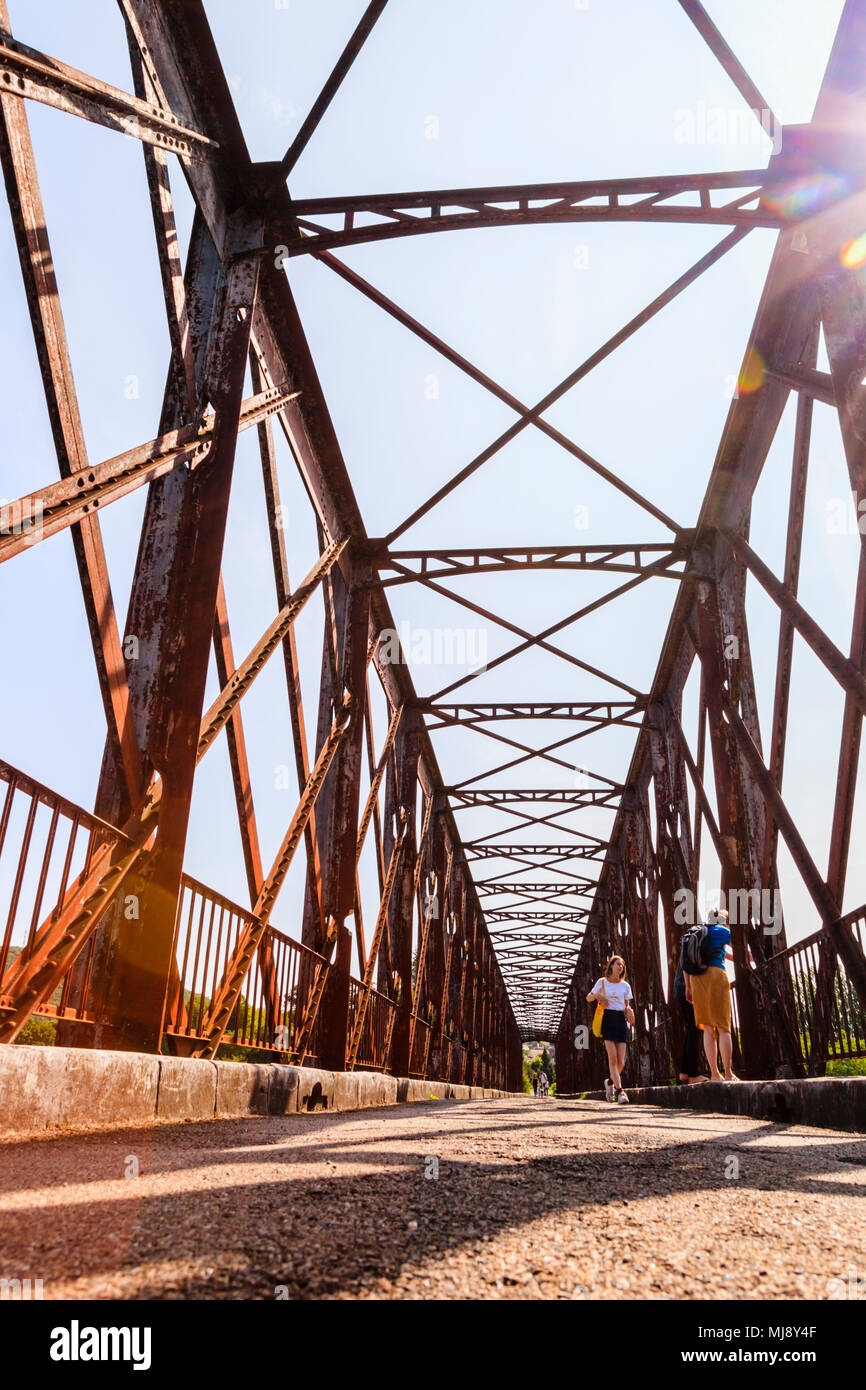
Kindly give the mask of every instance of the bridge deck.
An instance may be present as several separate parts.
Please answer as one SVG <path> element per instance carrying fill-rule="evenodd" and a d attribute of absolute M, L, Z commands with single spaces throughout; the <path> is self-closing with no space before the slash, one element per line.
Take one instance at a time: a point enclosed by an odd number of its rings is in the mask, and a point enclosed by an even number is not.
<path fill-rule="evenodd" d="M 861 1214 L 866 1187 L 866 1138 L 831 1131 L 775 1125 L 742 1117 L 516 1097 L 505 1101 L 453 1103 L 331 1115 L 240 1120 L 94 1134 L 0 1146 L 0 1241 L 7 1273 L 43 1279 L 45 1298 L 178 1298 L 273 1299 L 281 1285 L 289 1298 L 483 1299 L 582 1298 L 824 1298 L 866 1262 Z M 133 1159 L 138 1161 L 139 1177 L 124 1177 Z"/>

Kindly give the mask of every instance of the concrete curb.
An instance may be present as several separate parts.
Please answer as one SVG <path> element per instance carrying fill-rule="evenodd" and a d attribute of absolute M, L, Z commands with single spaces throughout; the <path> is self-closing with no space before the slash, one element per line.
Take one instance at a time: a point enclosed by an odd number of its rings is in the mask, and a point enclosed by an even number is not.
<path fill-rule="evenodd" d="M 694 1086 L 642 1087 L 626 1087 L 631 1103 L 723 1114 L 738 1114 L 777 1123 L 794 1124 L 862 1133 L 866 1131 L 866 1077 L 823 1077 L 768 1081 L 710 1082 Z M 586 1099 L 603 1099 L 603 1092 L 583 1093 Z M 559 1097 L 578 1100 L 581 1095 Z"/>
<path fill-rule="evenodd" d="M 335 1072 L 273 1064 L 250 1064 L 110 1051 L 0 1044 L 0 1141 L 80 1130 L 100 1130 L 157 1123 L 178 1123 L 247 1116 L 333 1112 L 438 1100 L 476 1100 L 508 1097 L 508 1092 L 448 1083 L 399 1078 L 376 1072 Z"/>

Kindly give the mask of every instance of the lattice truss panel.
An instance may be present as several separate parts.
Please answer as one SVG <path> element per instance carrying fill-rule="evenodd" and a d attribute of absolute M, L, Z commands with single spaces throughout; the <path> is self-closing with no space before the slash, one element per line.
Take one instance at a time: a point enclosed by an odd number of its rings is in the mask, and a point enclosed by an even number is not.
<path fill-rule="evenodd" d="M 370 3 L 282 160 L 253 163 L 200 0 L 118 0 L 133 75 L 125 92 L 19 41 L 0 0 L 0 158 L 60 480 L 34 447 L 22 496 L 0 507 L 0 559 L 35 574 L 35 551 L 72 543 L 107 732 L 92 813 L 34 779 L 26 750 L 1 766 L 0 1041 L 15 1041 L 36 1017 L 55 1020 L 57 1040 L 212 1055 L 227 1044 L 296 1060 L 519 1087 L 521 1039 L 554 1038 L 563 1090 L 592 1082 L 590 1055 L 574 1042 L 589 988 L 612 949 L 627 957 L 638 1004 L 637 1031 L 642 1076 L 666 1079 L 679 1024 L 669 1004 L 680 935 L 711 882 L 742 912 L 732 940 L 739 1050 L 745 1075 L 821 1069 L 828 1056 L 864 1051 L 863 883 L 854 851 L 866 656 L 866 412 L 866 0 L 847 0 L 811 122 L 783 128 L 700 2 L 678 3 L 751 112 L 782 133 L 766 166 L 719 172 L 312 198 L 293 196 L 294 169 L 387 7 Z M 567 224 L 718 226 L 720 238 L 538 398 L 518 396 L 358 271 L 346 249 L 442 232 Z M 94 463 L 88 453 L 28 113 L 47 106 L 140 144 L 171 353 L 154 437 Z M 578 442 L 566 411 L 573 392 L 643 334 L 749 237 L 776 239 L 704 499 L 695 516 L 673 516 L 662 503 L 667 419 L 648 420 L 646 466 L 617 467 Z M 359 298 L 473 389 L 505 424 L 443 477 L 423 477 L 405 514 L 400 461 L 381 461 L 378 480 L 390 523 L 367 533 L 290 286 L 299 263 Z M 528 444 L 590 481 L 595 513 L 633 519 L 616 534 L 564 542 L 563 530 L 509 544 L 477 532 L 497 508 L 497 466 Z M 812 435 L 837 458 L 837 490 L 847 505 L 839 536 L 807 506 Z M 125 623 L 118 618 L 102 531 L 137 503 L 141 534 L 114 592 L 129 586 Z M 821 793 L 785 795 L 817 709 L 834 754 L 821 760 Z M 218 880 L 229 808 L 239 830 L 246 903 Z M 211 825 L 208 884 L 191 874 L 192 825 Z M 662 644 L 654 675 L 631 659 L 654 622 Z M 820 545 L 839 567 L 832 605 L 821 582 Z"/>

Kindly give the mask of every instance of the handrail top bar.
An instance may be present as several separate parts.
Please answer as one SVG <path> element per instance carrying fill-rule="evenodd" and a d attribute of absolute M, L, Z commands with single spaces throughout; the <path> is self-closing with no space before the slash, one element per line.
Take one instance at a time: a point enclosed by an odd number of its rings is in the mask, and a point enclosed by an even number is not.
<path fill-rule="evenodd" d="M 129 841 L 129 838 L 122 830 L 83 808 L 0 758 L 0 781 L 11 784 L 29 794 L 34 795 L 41 803 L 58 809 L 72 819 L 76 819 L 87 829 L 103 831 L 112 835 L 118 840 Z"/>

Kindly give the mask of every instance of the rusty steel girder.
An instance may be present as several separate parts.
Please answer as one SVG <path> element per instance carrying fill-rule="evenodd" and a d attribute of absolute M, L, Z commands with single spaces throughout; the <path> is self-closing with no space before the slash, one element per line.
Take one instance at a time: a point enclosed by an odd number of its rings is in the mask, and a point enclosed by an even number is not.
<path fill-rule="evenodd" d="M 677 904 L 695 895 L 708 845 L 719 859 L 722 891 L 744 899 L 748 915 L 733 940 L 737 1064 L 744 1076 L 819 1073 L 835 1050 L 866 1054 L 865 909 L 844 910 L 866 689 L 866 539 L 863 535 L 849 651 L 841 651 L 797 597 L 814 401 L 836 410 L 852 492 L 866 495 L 866 269 L 840 254 L 861 233 L 866 161 L 856 145 L 866 104 L 866 0 L 848 0 L 811 123 L 783 129 L 782 148 L 764 169 L 304 199 L 293 197 L 286 182 L 387 6 L 371 0 L 284 157 L 262 165 L 250 160 L 201 0 L 119 0 L 131 59 L 131 93 L 108 85 L 18 41 L 0 0 L 0 156 L 60 476 L 0 509 L 0 562 L 68 529 L 74 547 L 106 724 L 103 764 L 92 816 L 5 764 L 0 853 L 17 854 L 0 960 L 0 1039 L 12 1041 L 35 1012 L 57 1016 L 58 1042 L 215 1055 L 227 1040 L 292 1060 L 521 1089 L 521 1038 L 554 1039 L 561 1090 L 585 1089 L 599 1080 L 597 1058 L 582 1045 L 588 991 L 611 950 L 627 956 L 637 1002 L 636 1067 L 642 1081 L 668 1081 L 683 1037 L 672 988 L 683 927 Z M 533 405 L 521 400 L 332 254 L 339 247 L 472 227 L 575 223 L 694 223 L 732 230 Z M 26 112 L 32 100 L 138 140 L 142 149 L 171 349 L 162 410 L 151 440 L 93 465 L 87 456 Z M 757 227 L 776 229 L 778 240 L 745 357 L 762 365 L 759 385 L 733 400 L 696 526 L 685 526 L 545 418 L 549 410 Z M 383 536 L 367 536 L 282 262 L 307 253 L 513 413 L 512 423 Z M 670 533 L 665 541 L 575 545 L 397 547 L 398 539 L 525 431 L 537 432 Z M 501 699 L 472 702 L 473 670 L 422 698 L 384 640 L 395 631 L 387 590 L 414 585 L 458 605 L 516 639 L 484 667 L 502 678 Z M 843 711 L 827 875 L 817 865 L 783 793 L 795 643 L 808 645 L 837 686 Z M 235 657 L 222 565 L 237 434 L 256 426 L 274 578 L 274 617 L 246 656 Z M 245 695 L 276 650 L 282 649 L 297 800 L 270 871 L 263 863 L 243 719 Z M 676 585 L 673 611 L 650 690 L 639 690 L 553 639 L 639 587 L 661 578 Z M 250 906 L 243 908 L 183 873 L 195 767 L 225 732 Z M 613 576 L 616 586 L 535 632 L 473 599 L 464 580 L 557 572 L 578 592 L 582 575 Z M 751 500 L 790 394 L 797 398 L 783 574 L 777 576 L 749 541 Z M 123 641 L 115 612 L 98 514 L 140 486 L 148 492 Z M 292 586 L 273 430 L 279 429 L 308 498 L 319 554 L 306 577 Z M 745 599 L 757 584 L 779 612 L 771 727 L 761 731 Z M 806 941 L 788 943 L 784 913 L 768 939 L 752 895 L 778 891 L 781 840 L 816 914 Z M 556 658 L 576 688 L 566 701 L 509 699 L 510 662 L 535 651 Z M 456 727 L 497 743 L 504 761 L 455 783 L 443 781 L 433 741 Z M 635 752 L 622 782 L 573 766 L 574 743 L 612 728 L 635 730 Z M 305 715 L 294 623 L 311 599 L 322 603 L 323 627 L 315 731 Z M 55 818 L 25 930 L 21 897 L 35 872 L 30 830 L 16 851 L 6 832 L 25 793 Z M 754 113 L 774 114 L 698 0 L 678 2 Z M 42 904 L 62 819 L 90 834 L 85 861 L 64 863 L 58 901 Z M 298 942 L 271 922 L 295 854 L 304 853 Z M 181 265 L 171 186 L 177 160 L 196 206 L 186 265 Z M 683 693 L 692 670 L 701 672 L 696 747 L 684 733 Z M 829 160 L 838 176 L 810 201 L 788 199 Z M 511 726 L 557 720 L 560 737 L 540 747 Z M 551 785 L 500 783 L 502 775 L 532 763 Z M 361 856 L 379 882 L 365 931 Z M 461 819 L 482 807 L 493 829 L 462 838 Z M 611 812 L 608 834 L 583 828 L 589 813 Z M 583 699 L 578 682 L 589 676 L 613 693 Z M 212 649 L 220 691 L 203 707 Z M 386 733 L 377 749 L 373 712 L 383 701 Z M 39 513 L 39 535 L 23 535 L 19 520 Z M 829 372 L 817 369 L 819 331 L 826 342 Z M 122 892 L 141 905 L 136 916 L 122 912 Z M 125 658 L 128 638 L 141 644 L 141 660 Z"/>
<path fill-rule="evenodd" d="M 652 892 L 663 912 L 669 971 L 676 958 L 679 933 L 673 904 L 679 889 L 695 890 L 704 827 L 721 861 L 723 889 L 745 895 L 778 888 L 776 857 L 781 836 L 812 900 L 825 948 L 804 987 L 798 946 L 786 947 L 783 922 L 775 923 L 771 945 L 753 912 L 733 938 L 740 1074 L 760 1076 L 822 1071 L 830 1054 L 834 990 L 840 970 L 856 1012 L 866 1006 L 866 974 L 858 909 L 844 918 L 841 908 L 856 779 L 854 769 L 864 706 L 864 565 L 861 559 L 850 657 L 839 651 L 796 598 L 813 399 L 838 408 L 852 488 L 859 498 L 863 484 L 862 390 L 863 270 L 846 268 L 840 251 L 856 231 L 856 200 L 847 208 L 827 208 L 809 219 L 805 244 L 788 231 L 780 237 L 747 351 L 760 354 L 768 369 L 761 389 L 734 399 L 712 475 L 626 785 L 644 803 L 654 785 L 657 830 L 654 854 L 638 853 L 648 880 L 657 866 Z M 794 634 L 807 643 L 844 692 L 845 708 L 830 863 L 826 881 L 812 859 L 781 792 Z M 575 1046 L 572 1034 L 585 1012 L 581 1001 L 591 984 L 591 964 L 620 939 L 621 875 L 630 835 L 626 811 L 619 812 L 600 879 L 596 910 L 590 920 L 558 1036 L 567 1064 L 571 1090 L 596 1079 L 589 1054 Z M 803 129 L 802 149 L 817 149 L 857 128 L 866 97 L 866 8 L 847 4 L 811 125 Z M 747 542 L 750 501 L 791 390 L 798 394 L 784 577 L 777 578 Z M 780 625 L 769 761 L 765 760 L 755 700 L 744 600 L 748 575 L 760 584 L 779 609 Z M 681 693 L 695 658 L 701 666 L 698 749 L 693 754 L 680 724 Z M 671 1006 L 667 1023 L 637 1028 L 654 1080 L 671 1079 L 667 1046 L 653 1064 L 654 1036 L 670 1029 L 678 1052 L 679 1013 Z M 830 377 L 814 372 L 819 322 L 829 345 Z M 714 815 L 704 782 L 707 746 L 712 756 L 718 817 Z M 718 38 L 701 7 L 681 1 L 706 33 Z M 736 637 L 739 657 L 732 661 L 726 638 Z M 693 787 L 695 812 L 693 825 L 685 779 Z"/>

